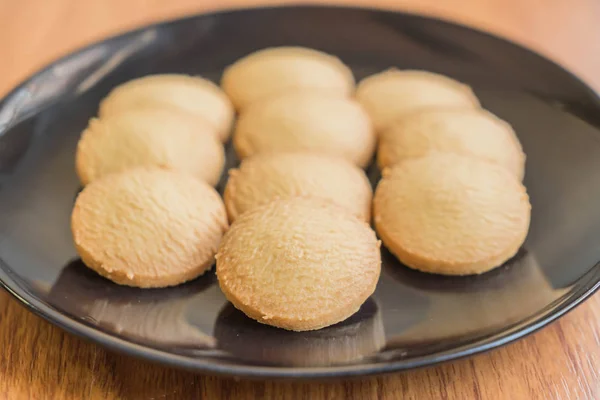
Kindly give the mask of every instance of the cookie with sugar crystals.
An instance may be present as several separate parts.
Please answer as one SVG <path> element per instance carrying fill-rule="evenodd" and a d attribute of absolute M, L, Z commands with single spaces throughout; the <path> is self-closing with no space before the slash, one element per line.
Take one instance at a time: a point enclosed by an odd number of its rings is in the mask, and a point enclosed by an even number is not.
<path fill-rule="evenodd" d="M 413 113 L 407 116 L 380 133 L 377 156 L 380 169 L 392 166 L 409 159 L 423 156 L 433 151 L 453 153 L 460 155 L 470 156 L 500 165 L 512 172 L 517 179 L 522 180 L 525 172 L 525 156 L 520 143 L 511 125 L 487 111 L 480 109 L 438 108 Z"/>
<path fill-rule="evenodd" d="M 372 159 L 376 144 L 376 137 L 368 116 L 358 102 L 348 98 L 309 91 L 298 91 L 272 97 L 265 101 L 254 104 L 243 111 L 240 116 L 235 131 L 233 141 L 236 152 L 241 159 L 259 153 L 301 151 L 340 156 L 361 167 L 367 166 Z"/>
<path fill-rule="evenodd" d="M 205 120 L 214 128 L 214 132 L 221 141 L 225 142 L 229 137 L 234 114 L 233 105 L 223 91 L 214 83 L 201 77 L 181 74 L 158 74 L 145 76 L 128 81 L 114 88 L 103 100 L 100 105 L 99 112 L 100 117 L 106 116 L 123 112 L 142 106 L 172 107 L 189 112 Z"/>
<path fill-rule="evenodd" d="M 409 267 L 426 272 L 448 275 L 460 275 L 479 274 L 499 266 L 515 255 L 525 240 L 529 228 L 531 207 L 525 187 L 505 168 L 485 161 L 453 154 L 432 153 L 425 157 L 407 160 L 385 171 L 374 195 L 374 220 L 376 229 L 385 246 L 403 263 Z"/>
<path fill-rule="evenodd" d="M 181 110 L 150 107 L 144 107 L 113 115 L 109 115 L 98 119 L 93 118 L 79 140 L 76 153 L 76 170 L 83 186 L 108 174 L 124 171 L 129 168 L 140 166 L 159 166 L 186 172 L 212 185 L 216 184 L 220 178 L 224 166 L 225 158 L 223 146 L 212 132 L 212 128 L 195 116 Z"/>
<path fill-rule="evenodd" d="M 270 202 L 278 198 L 286 198 L 300 196 L 321 198 L 338 205 L 366 222 L 370 222 L 372 193 L 371 185 L 364 171 L 342 158 L 310 153 L 263 153 L 245 159 L 238 169 L 229 170 L 229 178 L 223 195 L 230 221 L 234 221 L 240 215 L 259 206 Z"/>
<path fill-rule="evenodd" d="M 190 175 L 157 168 L 135 168 L 119 174 L 114 174 L 97 180 L 85 187 L 76 200 L 71 219 L 71 227 L 76 249 L 85 265 L 105 277 L 119 284 L 145 288 L 173 286 L 195 278 L 205 272 L 212 266 L 217 248 L 228 225 L 224 206 L 218 193 L 207 184 L 196 179 Z"/>
<path fill-rule="evenodd" d="M 381 265 L 380 245 L 373 231 L 368 224 L 349 214 L 339 207 L 312 198 L 292 198 L 272 202 L 241 215 L 232 225 L 224 237 L 218 252 L 216 270 L 220 287 L 229 301 L 248 316 L 262 323 L 289 330 L 298 331 L 316 330 L 343 321 L 355 313 L 374 291 L 380 275 Z"/>
<path fill-rule="evenodd" d="M 453 79 L 440 74 L 419 70 L 399 70 L 393 68 L 367 77 L 358 84 L 355 96 L 367 111 L 371 118 L 375 127 L 378 132 L 384 129 L 392 123 L 405 115 L 424 108 L 441 107 L 479 108 L 479 101 L 469 86 Z"/>

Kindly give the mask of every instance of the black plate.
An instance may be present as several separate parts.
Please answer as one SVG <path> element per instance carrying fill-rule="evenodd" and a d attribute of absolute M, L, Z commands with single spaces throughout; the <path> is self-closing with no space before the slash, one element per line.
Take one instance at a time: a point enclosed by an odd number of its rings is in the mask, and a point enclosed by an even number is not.
<path fill-rule="evenodd" d="M 573 308 L 597 289 L 600 278 L 600 128 L 600 104 L 594 93 L 574 76 L 528 50 L 489 35 L 438 20 L 398 13 L 348 8 L 294 7 L 237 11 L 197 16 L 141 29 L 93 45 L 60 60 L 29 79 L 2 101 L 0 108 L 0 279 L 5 287 L 32 310 L 60 327 L 114 349 L 163 363 L 205 372 L 262 377 L 317 377 L 359 375 L 407 369 L 461 357 L 496 347 L 536 330 Z M 74 151 L 81 130 L 96 112 L 99 101 L 114 85 L 144 74 L 170 72 L 198 74 L 217 80 L 225 66 L 253 50 L 276 45 L 303 45 L 336 54 L 351 66 L 359 79 L 388 67 L 419 68 L 444 73 L 473 85 L 484 106 L 513 124 L 528 156 L 526 180 L 533 207 L 531 230 L 523 250 L 510 263 L 482 276 L 461 278 L 436 277 L 409 270 L 384 251 L 383 273 L 375 294 L 352 319 L 318 332 L 292 333 L 255 324 L 227 304 L 212 273 L 179 287 L 160 290 L 142 290 L 117 286 L 87 270 L 77 259 L 69 228 L 70 212 L 79 187 L 74 170 Z M 369 172 L 376 180 L 378 172 L 373 168 Z M 236 163 L 229 150 L 229 163 Z"/>

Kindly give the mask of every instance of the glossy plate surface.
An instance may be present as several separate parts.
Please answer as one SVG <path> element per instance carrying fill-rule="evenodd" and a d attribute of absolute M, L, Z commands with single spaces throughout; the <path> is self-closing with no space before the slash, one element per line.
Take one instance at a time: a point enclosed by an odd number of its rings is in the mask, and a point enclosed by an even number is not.
<path fill-rule="evenodd" d="M 348 8 L 295 7 L 245 10 L 197 16 L 141 29 L 91 46 L 58 61 L 25 82 L 0 103 L 0 279 L 7 289 L 35 312 L 63 328 L 116 350 L 160 362 L 199 371 L 244 376 L 283 377 L 332 377 L 387 372 L 432 364 L 490 349 L 530 333 L 568 311 L 592 293 L 600 281 L 600 131 L 600 104 L 594 93 L 569 73 L 530 51 L 482 33 L 442 21 L 398 13 Z M 391 66 L 425 69 L 446 74 L 473 85 L 484 106 L 513 124 L 527 154 L 527 184 L 533 208 L 530 233 L 522 251 L 506 265 L 479 277 L 447 278 L 422 274 L 405 268 L 385 251 L 382 276 L 375 294 L 352 319 L 317 332 L 292 333 L 251 322 L 226 302 L 212 272 L 190 283 L 171 289 L 143 290 L 117 286 L 86 269 L 77 258 L 69 228 L 70 213 L 79 187 L 74 168 L 74 150 L 81 131 L 96 112 L 99 101 L 114 85 L 145 74 L 172 72 L 199 74 L 218 81 L 224 66 L 257 49 L 277 45 L 300 45 L 320 49 L 339 56 L 352 67 L 358 79 Z M 379 172 L 372 166 L 368 171 L 376 184 Z M 237 164 L 229 147 L 229 166 Z"/>

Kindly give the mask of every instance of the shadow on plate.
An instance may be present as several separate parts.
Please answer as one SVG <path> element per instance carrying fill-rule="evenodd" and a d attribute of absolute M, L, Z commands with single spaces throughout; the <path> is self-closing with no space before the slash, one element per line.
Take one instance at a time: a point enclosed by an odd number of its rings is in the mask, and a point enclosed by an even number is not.
<path fill-rule="evenodd" d="M 544 281 L 543 271 L 538 268 L 534 256 L 522 247 L 516 255 L 502 265 L 485 273 L 479 275 L 457 276 L 449 276 L 426 273 L 410 268 L 399 262 L 393 254 L 382 245 L 382 263 L 390 275 L 407 286 L 427 292 L 463 293 L 488 291 L 493 289 L 504 290 L 508 283 L 520 282 L 527 282 L 527 280 L 535 279 L 537 284 Z M 534 275 L 533 269 L 538 270 Z"/>
<path fill-rule="evenodd" d="M 385 336 L 383 324 L 377 303 L 371 298 L 366 301 L 357 313 L 346 320 L 335 325 L 315 331 L 301 332 L 294 332 L 276 328 L 259 323 L 249 318 L 229 303 L 219 313 L 215 326 L 214 335 L 219 349 L 252 363 L 297 367 L 315 367 L 356 362 L 378 352 L 385 344 Z"/>
<path fill-rule="evenodd" d="M 206 348 L 214 348 L 214 339 L 197 328 L 190 320 L 194 305 L 194 297 L 211 286 L 217 280 L 212 270 L 195 280 L 172 288 L 152 289 L 141 289 L 117 285 L 91 271 L 79 259 L 73 261 L 66 266 L 52 287 L 49 296 L 55 306 L 85 322 L 108 332 L 114 333 L 131 341 L 147 343 L 156 346 Z"/>
<path fill-rule="evenodd" d="M 456 345 L 459 340 L 467 342 L 474 341 L 493 334 L 511 325 L 519 323 L 534 315 L 569 289 L 554 289 L 540 267 L 534 254 L 522 248 L 515 257 L 502 266 L 481 275 L 460 277 L 453 277 L 429 274 L 413 270 L 399 263 L 391 253 L 383 248 L 382 254 L 385 273 L 402 286 L 426 298 L 427 302 L 421 322 L 414 324 L 397 336 L 388 338 L 387 348 L 406 348 L 412 351 L 430 353 Z"/>

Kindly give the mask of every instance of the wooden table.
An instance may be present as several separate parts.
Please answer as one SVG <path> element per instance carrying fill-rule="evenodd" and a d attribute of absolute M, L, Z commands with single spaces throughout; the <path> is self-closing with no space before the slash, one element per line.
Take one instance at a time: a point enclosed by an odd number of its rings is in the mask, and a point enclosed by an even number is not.
<path fill-rule="evenodd" d="M 106 351 L 100 347 L 67 334 L 28 312 L 7 294 L 0 290 L 0 398 L 5 399 L 96 399 L 193 399 L 303 398 L 316 400 L 337 398 L 384 399 L 600 399 L 600 294 L 594 297 L 558 322 L 521 341 L 483 355 L 439 366 L 395 375 L 357 380 L 322 383 L 303 383 L 235 380 L 203 376 L 162 367 Z M 200 11 L 260 4 L 253 0 L 89 0 L 0 0 L 0 95 L 47 62 L 80 46 L 113 33 L 155 21 Z M 596 0 L 371 0 L 371 5 L 417 11 L 455 20 L 503 35 L 537 50 L 572 70 L 600 91 L 600 2 Z M 261 4 L 281 3 L 263 0 Z M 332 3 L 353 3 L 349 1 L 336 1 Z"/>

